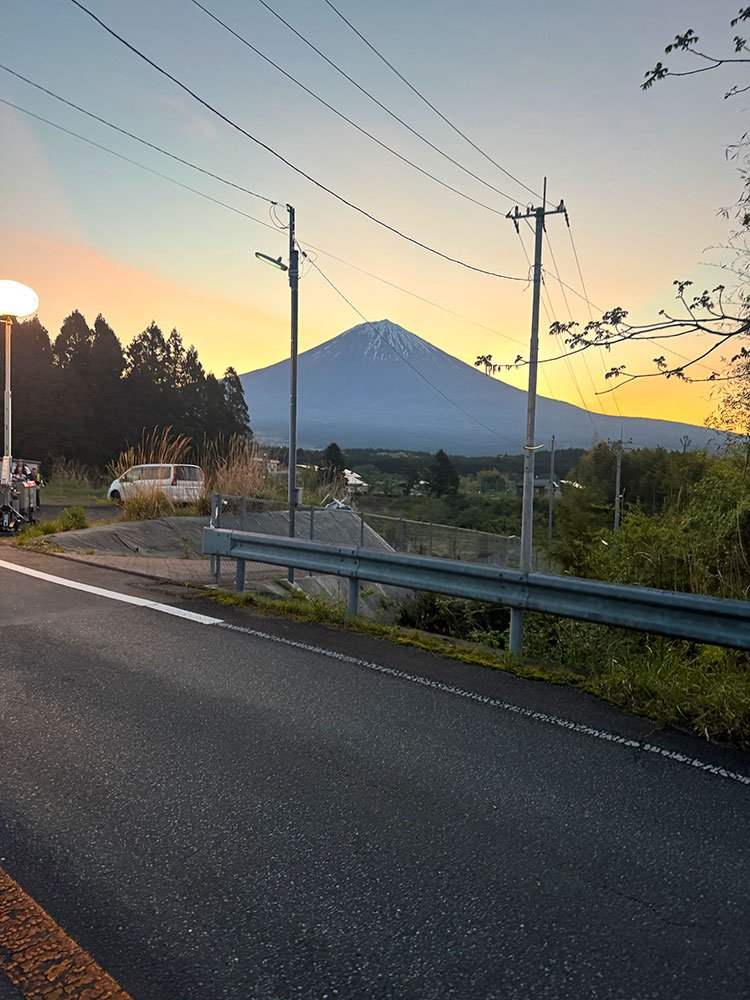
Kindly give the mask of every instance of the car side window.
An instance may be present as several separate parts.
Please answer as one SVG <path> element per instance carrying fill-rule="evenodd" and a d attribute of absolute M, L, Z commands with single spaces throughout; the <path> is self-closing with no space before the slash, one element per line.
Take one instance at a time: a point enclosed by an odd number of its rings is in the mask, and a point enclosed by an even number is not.
<path fill-rule="evenodd" d="M 200 469 L 193 466 L 176 466 L 176 479 L 179 481 L 185 481 L 196 482 L 200 480 L 201 476 Z"/>
<path fill-rule="evenodd" d="M 128 470 L 125 476 L 125 481 L 129 482 L 133 482 L 141 480 L 141 474 L 142 470 L 141 467 L 135 467 Z"/>
<path fill-rule="evenodd" d="M 147 470 L 147 477 L 143 477 L 153 480 L 167 480 L 171 478 L 171 467 L 167 465 L 160 466 L 157 466 Z"/>

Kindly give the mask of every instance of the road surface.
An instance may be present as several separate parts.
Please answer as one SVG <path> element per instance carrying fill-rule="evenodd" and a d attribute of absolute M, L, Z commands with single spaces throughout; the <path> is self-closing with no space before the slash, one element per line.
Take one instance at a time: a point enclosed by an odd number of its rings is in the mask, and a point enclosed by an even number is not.
<path fill-rule="evenodd" d="M 747 994 L 750 965 L 748 838 L 750 757 L 655 727 L 578 693 L 455 663 L 370 638 L 246 613 L 160 591 L 144 580 L 4 547 L 0 553 L 0 865 L 136 1000 L 285 1000 L 289 998 L 495 998 L 505 1000 L 734 1000 Z M 117 593 L 123 600 L 14 571 L 15 565 Z"/>

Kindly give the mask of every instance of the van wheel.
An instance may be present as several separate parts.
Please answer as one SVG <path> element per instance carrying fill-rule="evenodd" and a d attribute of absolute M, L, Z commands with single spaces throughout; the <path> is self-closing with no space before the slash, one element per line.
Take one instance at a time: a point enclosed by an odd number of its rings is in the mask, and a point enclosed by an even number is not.
<path fill-rule="evenodd" d="M 113 490 L 110 494 L 110 499 L 118 504 L 120 502 L 121 498 L 119 491 Z"/>

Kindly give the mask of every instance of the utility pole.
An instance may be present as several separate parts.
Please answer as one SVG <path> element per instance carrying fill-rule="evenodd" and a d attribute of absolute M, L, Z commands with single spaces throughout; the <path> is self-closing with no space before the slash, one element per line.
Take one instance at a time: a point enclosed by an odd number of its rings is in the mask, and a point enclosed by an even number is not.
<path fill-rule="evenodd" d="M 548 528 L 548 538 L 551 543 L 553 532 L 553 507 L 555 483 L 554 480 L 555 444 L 555 435 L 553 434 L 551 438 L 550 453 L 549 491 Z"/>
<path fill-rule="evenodd" d="M 527 575 L 532 569 L 534 471 L 535 437 L 535 423 L 538 361 L 538 336 L 540 297 L 542 278 L 542 246 L 546 214 L 564 214 L 567 221 L 567 211 L 562 200 L 556 208 L 547 210 L 546 194 L 547 182 L 544 178 L 542 205 L 538 207 L 530 206 L 522 213 L 517 205 L 506 217 L 512 220 L 519 233 L 519 220 L 535 218 L 535 242 L 531 331 L 529 358 L 529 373 L 527 397 L 527 416 L 524 454 L 520 571 Z M 511 608 L 509 651 L 514 656 L 521 656 L 523 632 L 523 611 Z"/>
<path fill-rule="evenodd" d="M 295 210 L 293 206 L 287 205 L 289 216 L 289 284 L 291 292 L 291 335 L 290 358 L 290 409 L 289 432 L 288 485 L 289 519 L 289 538 L 295 538 L 295 515 L 298 498 L 296 483 L 297 459 L 297 407 L 298 385 L 298 305 L 299 255 L 295 238 Z M 288 582 L 294 583 L 294 567 L 288 567 Z"/>
<path fill-rule="evenodd" d="M 627 442 L 623 442 L 621 429 L 621 438 L 613 445 L 616 457 L 616 475 L 614 505 L 614 518 L 613 529 L 615 532 L 619 530 L 621 517 L 622 496 L 621 485 L 622 460 L 623 448 L 624 444 L 632 444 L 632 439 Z"/>

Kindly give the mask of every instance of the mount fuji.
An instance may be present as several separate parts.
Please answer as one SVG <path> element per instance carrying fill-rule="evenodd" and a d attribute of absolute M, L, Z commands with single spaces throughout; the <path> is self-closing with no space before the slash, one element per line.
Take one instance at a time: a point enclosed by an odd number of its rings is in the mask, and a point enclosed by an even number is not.
<path fill-rule="evenodd" d="M 525 434 L 527 393 L 483 373 L 387 319 L 372 323 L 360 324 L 299 356 L 298 401 L 298 444 L 305 448 L 320 448 L 335 440 L 343 448 L 384 448 L 434 452 L 441 447 L 450 454 L 477 455 L 521 452 Z M 715 436 L 703 426 L 644 418 L 613 418 L 541 396 L 537 397 L 536 440 L 545 444 L 554 433 L 557 447 L 590 447 L 594 441 L 619 437 L 621 433 L 637 447 L 681 448 L 680 438 L 687 434 L 693 447 L 702 447 Z M 289 360 L 240 376 L 257 440 L 270 444 L 288 443 Z"/>

